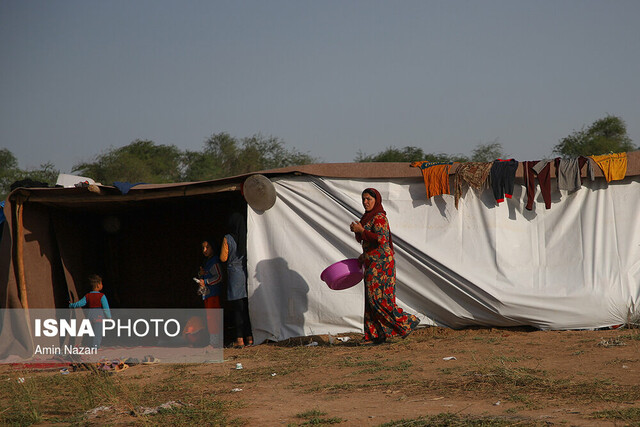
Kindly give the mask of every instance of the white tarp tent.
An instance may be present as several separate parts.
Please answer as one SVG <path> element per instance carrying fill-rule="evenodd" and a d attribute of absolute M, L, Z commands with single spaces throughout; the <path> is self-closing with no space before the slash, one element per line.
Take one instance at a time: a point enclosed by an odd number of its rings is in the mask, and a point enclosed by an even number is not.
<path fill-rule="evenodd" d="M 533 212 L 525 210 L 525 188 L 516 183 L 513 198 L 497 206 L 490 189 L 479 193 L 467 189 L 457 211 L 450 194 L 426 200 L 422 178 L 374 179 L 352 179 L 324 178 L 305 175 L 272 178 L 279 196 L 275 206 L 266 212 L 248 211 L 248 236 L 249 307 L 256 341 L 279 340 L 305 335 L 362 331 L 364 300 L 362 283 L 348 290 L 332 291 L 319 278 L 324 268 L 341 259 L 357 257 L 361 250 L 349 229 L 349 223 L 362 215 L 361 191 L 372 186 L 381 192 L 393 235 L 396 257 L 398 305 L 419 316 L 423 325 L 439 325 L 456 328 L 472 325 L 499 326 L 532 326 L 544 329 L 576 329 L 604 327 L 626 323 L 629 315 L 637 312 L 640 294 L 640 177 L 636 176 L 608 183 L 604 179 L 586 180 L 580 190 L 570 194 L 554 190 L 552 208 L 547 211 L 538 192 Z"/>

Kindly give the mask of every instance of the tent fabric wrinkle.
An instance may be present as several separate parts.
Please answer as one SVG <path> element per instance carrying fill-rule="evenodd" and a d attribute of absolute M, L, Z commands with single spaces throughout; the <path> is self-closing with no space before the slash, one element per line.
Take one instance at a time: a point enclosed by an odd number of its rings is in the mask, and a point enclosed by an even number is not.
<path fill-rule="evenodd" d="M 554 191 L 554 210 L 543 209 L 544 201 L 538 191 L 534 211 L 525 210 L 526 194 L 520 182 L 511 200 L 496 207 L 491 191 L 467 192 L 464 203 L 456 210 L 449 195 L 443 204 L 424 199 L 424 186 L 419 178 L 383 179 L 342 179 L 302 176 L 274 178 L 279 202 L 268 212 L 249 211 L 249 233 L 253 244 L 248 257 L 249 278 L 249 302 L 253 325 L 263 325 L 254 334 L 256 341 L 279 340 L 302 335 L 345 332 L 362 332 L 363 288 L 358 285 L 346 291 L 332 291 L 321 281 L 320 274 L 325 267 L 341 259 L 357 257 L 361 249 L 349 231 L 348 224 L 362 213 L 360 198 L 361 190 L 372 186 L 381 192 L 396 247 L 397 295 L 399 306 L 420 315 L 422 324 L 460 328 L 473 325 L 508 327 L 531 326 L 543 329 L 590 329 L 626 323 L 629 311 L 636 310 L 640 297 L 640 227 L 634 214 L 640 209 L 640 177 L 627 177 L 622 185 L 608 185 L 605 180 L 587 181 L 577 192 Z M 295 296 L 296 307 L 289 306 L 290 294 Z M 285 319 L 283 313 L 293 311 L 297 314 Z"/>

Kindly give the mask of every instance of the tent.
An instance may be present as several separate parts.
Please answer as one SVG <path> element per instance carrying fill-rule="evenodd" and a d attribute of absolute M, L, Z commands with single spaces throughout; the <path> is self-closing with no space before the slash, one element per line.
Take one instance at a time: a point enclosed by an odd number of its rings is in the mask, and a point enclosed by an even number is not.
<path fill-rule="evenodd" d="M 247 175 L 206 182 L 134 186 L 125 196 L 114 187 L 47 189 L 18 189 L 8 197 L 4 237 L 0 245 L 0 302 L 3 307 L 64 307 L 70 295 L 83 294 L 78 285 L 88 273 L 102 272 L 112 305 L 119 307 L 199 307 L 190 279 L 200 260 L 198 241 L 204 234 L 221 237 L 226 216 L 235 209 L 247 212 L 249 308 L 256 342 L 327 333 L 362 331 L 363 285 L 334 292 L 319 279 L 322 269 L 336 261 L 358 256 L 359 248 L 347 225 L 362 214 L 360 194 L 365 187 L 376 187 L 382 194 L 394 238 L 397 272 L 397 300 L 401 307 L 420 316 L 422 324 L 460 328 L 473 325 L 494 326 L 532 326 L 545 329 L 599 328 L 625 323 L 636 313 L 640 295 L 640 223 L 637 216 L 640 206 L 640 151 L 628 153 L 627 175 L 623 180 L 607 182 L 598 169 L 595 181 L 586 180 L 578 192 L 552 191 L 552 207 L 546 210 L 538 189 L 533 210 L 526 210 L 521 166 L 518 170 L 513 198 L 497 205 L 490 190 L 466 190 L 457 209 L 450 194 L 427 199 L 421 171 L 404 163 L 355 163 L 307 165 L 260 172 L 274 182 L 278 202 L 265 212 L 248 208 L 240 190 Z M 11 346 L 4 330 L 0 351 Z"/>

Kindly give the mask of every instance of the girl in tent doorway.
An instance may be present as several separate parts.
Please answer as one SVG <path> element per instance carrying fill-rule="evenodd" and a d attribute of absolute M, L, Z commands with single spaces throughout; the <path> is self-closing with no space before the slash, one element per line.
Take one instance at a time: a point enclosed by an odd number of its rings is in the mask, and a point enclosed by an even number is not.
<path fill-rule="evenodd" d="M 227 233 L 224 237 L 220 254 L 220 261 L 226 262 L 228 275 L 227 298 L 231 307 L 233 319 L 234 342 L 233 347 L 240 347 L 253 344 L 253 340 L 248 310 L 246 262 L 246 222 L 242 214 L 235 212 L 229 217 Z"/>
<path fill-rule="evenodd" d="M 365 270 L 364 276 L 365 286 L 364 344 L 382 343 L 389 337 L 398 336 L 405 338 L 418 326 L 419 320 L 416 316 L 406 313 L 396 305 L 395 285 L 396 281 L 394 255 L 393 246 L 387 217 L 382 205 L 381 195 L 376 189 L 368 188 L 362 192 L 362 201 L 365 212 L 359 222 L 352 222 L 349 229 L 355 233 L 356 240 L 362 244 L 363 252 L 359 258 L 360 263 L 364 264 Z"/>
<path fill-rule="evenodd" d="M 206 311 L 207 327 L 209 334 L 209 344 L 214 348 L 222 348 L 224 343 L 220 322 L 220 318 L 215 310 L 222 308 L 220 300 L 222 285 L 222 276 L 220 268 L 219 259 L 216 253 L 217 249 L 215 242 L 212 238 L 206 238 L 201 242 L 202 252 L 205 259 L 198 272 L 199 285 L 198 294 L 202 296 Z"/>

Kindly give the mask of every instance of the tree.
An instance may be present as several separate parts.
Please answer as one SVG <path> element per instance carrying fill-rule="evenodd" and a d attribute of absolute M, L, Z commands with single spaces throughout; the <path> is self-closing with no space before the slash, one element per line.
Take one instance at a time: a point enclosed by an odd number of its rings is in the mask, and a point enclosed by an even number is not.
<path fill-rule="evenodd" d="M 51 162 L 41 164 L 38 169 L 24 170 L 20 169 L 16 158 L 10 150 L 6 149 L 0 149 L 0 200 L 5 200 L 11 190 L 11 185 L 18 181 L 29 179 L 35 181 L 47 183 L 49 185 L 55 185 L 59 172 Z"/>
<path fill-rule="evenodd" d="M 420 147 L 408 146 L 403 148 L 389 147 L 378 154 L 368 155 L 358 152 L 355 162 L 410 162 L 419 161 L 442 162 L 467 162 L 471 161 L 478 162 L 490 162 L 504 155 L 502 145 L 496 140 L 486 144 L 478 144 L 472 153 L 472 158 L 459 154 L 450 155 L 441 153 L 437 154 L 431 153 L 425 153 Z"/>
<path fill-rule="evenodd" d="M 90 177 L 96 181 L 106 185 L 111 185 L 115 181 L 155 183 L 166 183 L 180 181 L 183 157 L 183 153 L 174 145 L 157 145 L 152 141 L 138 139 L 126 146 L 110 150 L 103 154 L 96 157 L 93 162 L 87 162 L 74 165 L 73 172 Z"/>
<path fill-rule="evenodd" d="M 392 146 L 377 154 L 367 155 L 360 151 L 359 150 L 356 157 L 353 161 L 358 162 L 408 162 L 426 160 L 424 151 L 420 148 L 412 146 L 408 146 L 401 149 Z"/>
<path fill-rule="evenodd" d="M 24 170 L 20 170 L 17 175 L 19 180 L 25 179 L 29 178 L 35 181 L 43 182 L 49 184 L 50 186 L 54 186 L 60 173 L 59 169 L 55 168 L 54 164 L 50 162 L 46 162 L 48 163 L 41 164 L 38 169 Z"/>
<path fill-rule="evenodd" d="M 408 146 L 403 148 L 399 148 L 391 146 L 379 153 L 371 155 L 366 155 L 360 151 L 358 153 L 354 161 L 357 162 L 407 162 L 422 161 L 441 162 L 464 161 L 469 161 L 466 157 L 460 155 L 456 155 L 425 153 L 420 147 Z"/>
<path fill-rule="evenodd" d="M 504 155 L 502 144 L 500 144 L 497 139 L 492 142 L 485 144 L 478 144 L 472 152 L 471 161 L 476 162 L 492 162 L 497 159 L 502 158 Z"/>
<path fill-rule="evenodd" d="M 4 200 L 7 196 L 10 190 L 10 185 L 18 179 L 16 179 L 19 174 L 17 159 L 10 150 L 4 148 L 0 150 L 0 187 L 1 199 Z"/>
<path fill-rule="evenodd" d="M 235 173 L 246 173 L 259 170 L 264 170 L 278 168 L 295 165 L 308 164 L 316 161 L 314 158 L 307 154 L 298 151 L 294 149 L 287 149 L 283 141 L 278 138 L 272 136 L 266 137 L 260 134 L 255 135 L 242 139 L 242 148 L 239 153 L 240 155 L 236 163 L 239 169 Z"/>
<path fill-rule="evenodd" d="M 182 180 L 187 182 L 212 180 L 224 176 L 220 163 L 217 157 L 208 153 L 195 151 L 191 151 L 187 150 L 183 155 L 183 173 Z"/>
<path fill-rule="evenodd" d="M 90 177 L 103 184 L 109 185 L 116 181 L 159 183 L 208 180 L 297 164 L 308 164 L 316 161 L 313 157 L 295 150 L 286 148 L 280 139 L 273 137 L 265 137 L 259 134 L 240 140 L 226 133 L 214 134 L 206 140 L 202 151 L 182 151 L 173 145 L 157 145 L 151 140 L 136 140 L 126 146 L 110 150 L 96 157 L 94 161 L 81 163 L 74 166 L 73 172 Z"/>
<path fill-rule="evenodd" d="M 213 135 L 205 141 L 203 152 L 186 152 L 184 158 L 184 177 L 188 180 L 205 180 L 248 173 L 262 170 L 313 163 L 318 161 L 309 155 L 296 150 L 286 148 L 283 141 L 275 137 L 258 134 L 240 139 L 223 132 Z"/>
<path fill-rule="evenodd" d="M 612 115 L 607 115 L 606 117 L 597 120 L 587 128 L 583 127 L 579 130 L 560 140 L 559 144 L 556 145 L 553 152 L 568 157 L 573 157 L 606 154 L 632 151 L 636 149 L 630 138 L 627 134 L 626 124 L 623 119 Z"/>

